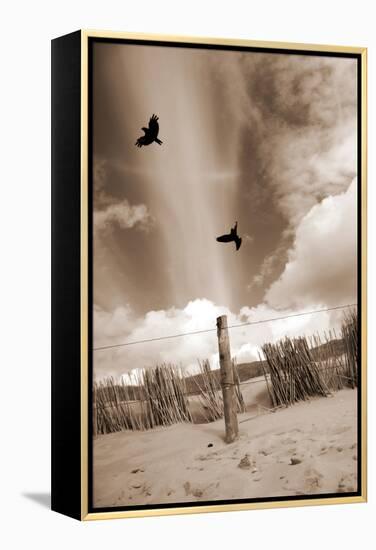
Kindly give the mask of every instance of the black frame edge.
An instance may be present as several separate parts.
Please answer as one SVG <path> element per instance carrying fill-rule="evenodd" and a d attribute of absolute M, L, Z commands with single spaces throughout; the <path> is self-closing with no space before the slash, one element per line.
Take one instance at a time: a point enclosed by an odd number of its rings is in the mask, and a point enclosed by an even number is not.
<path fill-rule="evenodd" d="M 80 246 L 81 224 L 80 218 L 81 170 L 81 30 L 51 41 L 51 202 L 52 292 L 51 349 L 51 509 L 76 519 L 81 519 L 81 469 L 80 358 L 81 345 L 80 328 Z"/>
<path fill-rule="evenodd" d="M 89 341 L 88 388 L 88 418 L 91 419 L 92 411 L 91 390 L 93 379 L 92 344 L 93 333 L 92 322 L 91 299 L 93 292 L 92 259 L 93 255 L 92 216 L 93 199 L 92 193 L 93 125 L 92 117 L 93 105 L 92 89 L 93 67 L 93 43 L 107 43 L 141 45 L 199 49 L 233 50 L 239 51 L 297 55 L 346 58 L 353 59 L 357 61 L 358 125 L 357 135 L 358 165 L 357 211 L 358 245 L 357 273 L 358 277 L 358 320 L 359 342 L 362 342 L 362 325 L 361 321 L 362 291 L 366 292 L 361 283 L 362 275 L 362 259 L 366 245 L 364 238 L 361 234 L 362 214 L 362 184 L 363 180 L 361 151 L 364 146 L 362 142 L 362 54 L 354 52 L 340 52 L 321 50 L 316 51 L 300 49 L 283 49 L 276 47 L 264 47 L 247 45 L 235 46 L 227 44 L 213 44 L 166 41 L 161 39 L 138 39 L 130 37 L 108 37 L 88 36 L 88 199 L 89 209 L 88 216 L 89 254 L 88 258 L 89 266 L 89 304 L 88 319 Z M 362 497 L 363 474 L 362 469 L 363 460 L 362 451 L 362 392 L 361 369 L 359 367 L 359 385 L 356 390 L 358 398 L 358 416 L 357 420 L 358 434 L 358 462 L 357 473 L 358 477 L 357 490 L 349 493 L 333 493 L 287 497 L 282 496 L 257 498 L 208 501 L 167 504 L 151 504 L 127 506 L 99 507 L 93 507 L 93 448 L 92 427 L 89 421 L 88 432 L 88 513 L 92 514 L 156 510 L 163 510 L 173 508 L 196 508 L 212 506 L 261 503 L 270 502 L 298 501 L 313 500 L 322 500 L 342 497 L 345 503 L 345 498 Z M 360 344 L 359 351 L 359 365 L 362 365 L 362 352 Z"/>

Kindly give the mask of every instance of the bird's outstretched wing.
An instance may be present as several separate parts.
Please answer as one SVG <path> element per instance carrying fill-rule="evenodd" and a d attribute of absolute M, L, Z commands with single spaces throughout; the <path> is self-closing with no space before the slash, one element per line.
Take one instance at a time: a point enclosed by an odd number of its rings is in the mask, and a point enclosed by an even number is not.
<path fill-rule="evenodd" d="M 231 234 L 225 234 L 223 235 L 218 237 L 215 239 L 219 242 L 223 242 L 228 243 L 226 242 L 231 242 L 235 239 L 234 238 Z"/>
<path fill-rule="evenodd" d="M 149 129 L 153 136 L 157 137 L 158 136 L 159 128 L 159 122 L 158 124 L 159 117 L 154 114 L 153 114 L 149 121 Z"/>
<path fill-rule="evenodd" d="M 242 242 L 242 238 L 241 238 L 237 236 L 236 235 L 235 242 L 236 246 L 236 250 L 238 251 L 240 247 Z"/>
<path fill-rule="evenodd" d="M 146 145 L 146 143 L 145 136 L 141 136 L 140 139 L 139 137 L 135 143 L 136 146 L 140 148 L 144 145 Z"/>

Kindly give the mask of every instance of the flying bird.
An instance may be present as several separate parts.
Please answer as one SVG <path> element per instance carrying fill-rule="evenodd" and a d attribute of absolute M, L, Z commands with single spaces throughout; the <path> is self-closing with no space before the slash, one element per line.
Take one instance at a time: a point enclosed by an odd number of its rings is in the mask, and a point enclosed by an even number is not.
<path fill-rule="evenodd" d="M 160 145 L 163 143 L 158 137 L 159 129 L 159 124 L 158 122 L 159 118 L 154 113 L 149 121 L 149 128 L 143 127 L 142 129 L 145 135 L 138 138 L 135 144 L 138 148 L 149 145 L 154 142 L 154 141 Z"/>
<path fill-rule="evenodd" d="M 225 234 L 221 236 L 217 237 L 216 241 L 221 242 L 227 243 L 231 242 L 234 242 L 236 246 L 236 250 L 239 250 L 240 247 L 242 242 L 242 238 L 239 237 L 237 233 L 237 221 L 232 229 L 231 227 L 230 233 L 229 234 Z"/>

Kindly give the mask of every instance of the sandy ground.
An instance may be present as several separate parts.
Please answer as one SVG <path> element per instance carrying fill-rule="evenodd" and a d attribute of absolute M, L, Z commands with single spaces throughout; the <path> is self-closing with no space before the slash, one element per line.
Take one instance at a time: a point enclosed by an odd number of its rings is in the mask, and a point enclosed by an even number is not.
<path fill-rule="evenodd" d="M 94 507 L 103 507 L 218 500 L 351 492 L 357 490 L 357 453 L 356 390 L 345 389 L 327 398 L 319 398 L 268 414 L 255 403 L 268 404 L 264 384 L 255 384 L 242 391 L 248 405 L 248 412 L 239 416 L 240 439 L 230 445 L 224 444 L 224 420 L 208 424 L 183 424 L 141 432 L 122 432 L 100 436 L 94 440 Z"/>

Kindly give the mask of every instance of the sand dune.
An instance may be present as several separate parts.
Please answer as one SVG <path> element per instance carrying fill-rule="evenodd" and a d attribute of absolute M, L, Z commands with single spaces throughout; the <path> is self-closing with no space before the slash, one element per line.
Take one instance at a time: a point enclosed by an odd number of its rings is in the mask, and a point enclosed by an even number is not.
<path fill-rule="evenodd" d="M 183 424 L 141 432 L 122 432 L 100 436 L 94 440 L 94 506 L 103 507 L 218 500 L 351 492 L 357 490 L 357 451 L 356 390 L 345 389 L 327 398 L 319 398 L 270 413 L 257 414 L 256 401 L 267 404 L 265 385 L 256 384 L 244 389 L 245 399 L 249 405 L 247 413 L 239 415 L 240 439 L 230 445 L 224 444 L 224 420 L 208 424 Z"/>

